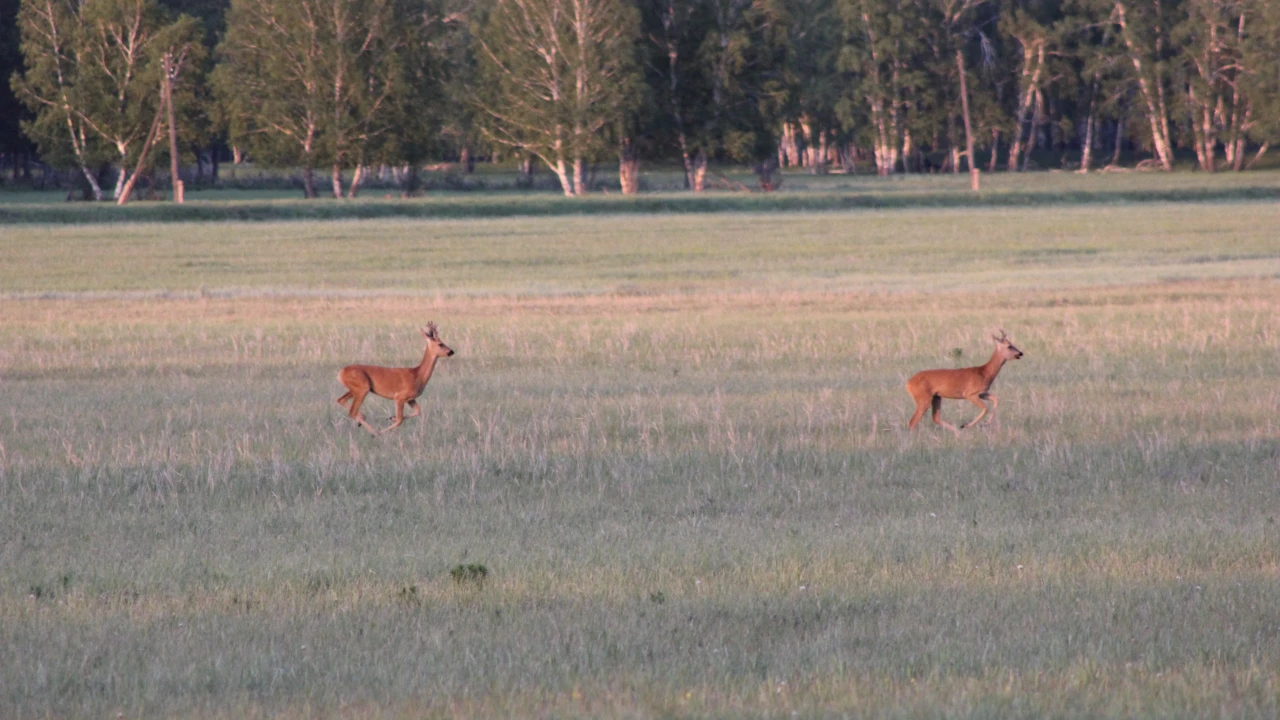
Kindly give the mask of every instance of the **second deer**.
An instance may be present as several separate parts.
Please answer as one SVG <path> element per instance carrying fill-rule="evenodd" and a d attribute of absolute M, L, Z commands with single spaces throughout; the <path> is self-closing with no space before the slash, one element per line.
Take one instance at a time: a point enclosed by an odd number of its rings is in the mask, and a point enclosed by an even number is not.
<path fill-rule="evenodd" d="M 982 410 L 970 423 L 961 424 L 960 428 L 970 427 L 986 416 L 989 409 L 993 418 L 999 401 L 989 390 L 1006 361 L 1023 358 L 1023 353 L 1011 343 L 1003 329 L 998 337 L 992 336 L 997 346 L 986 365 L 960 369 L 938 369 L 922 371 L 913 376 L 906 384 L 906 388 L 916 402 L 916 409 L 907 428 L 914 430 L 931 405 L 933 422 L 959 435 L 958 429 L 939 417 L 942 399 L 967 399 Z M 990 400 L 990 407 L 985 403 Z"/>
<path fill-rule="evenodd" d="M 401 425 L 405 417 L 404 410 L 405 405 L 411 406 L 413 413 L 407 417 L 416 417 L 422 412 L 416 400 L 420 396 L 431 377 L 438 358 L 453 356 L 455 352 L 441 341 L 435 323 L 429 323 L 421 331 L 427 343 L 423 359 L 418 366 L 410 368 L 392 368 L 368 365 L 350 365 L 340 371 L 338 379 L 349 390 L 336 401 L 346 408 L 346 401 L 351 400 L 348 415 L 373 435 L 381 434 L 367 422 L 360 409 L 365 397 L 370 393 L 395 401 L 396 411 L 393 423 L 380 432 L 387 432 Z"/>

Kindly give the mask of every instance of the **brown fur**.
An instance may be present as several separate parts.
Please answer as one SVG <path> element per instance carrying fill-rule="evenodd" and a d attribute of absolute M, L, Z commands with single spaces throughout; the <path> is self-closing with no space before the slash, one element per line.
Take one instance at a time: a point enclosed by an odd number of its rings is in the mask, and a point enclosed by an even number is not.
<path fill-rule="evenodd" d="M 416 401 L 431 378 L 437 358 L 452 356 L 455 352 L 440 340 L 434 322 L 421 330 L 427 342 L 422 362 L 418 366 L 410 368 L 392 368 L 368 365 L 351 365 L 342 369 L 337 377 L 349 391 L 337 399 L 338 404 L 346 407 L 346 401 L 351 400 L 348 415 L 372 434 L 379 435 L 359 411 L 366 396 L 370 393 L 395 401 L 396 413 L 392 424 L 380 432 L 387 432 L 401 425 L 405 418 L 403 406 L 408 405 L 414 410 L 408 417 L 416 417 L 422 412 Z"/>
<path fill-rule="evenodd" d="M 959 369 L 938 369 L 922 371 L 913 376 L 906 384 L 906 388 L 916 402 L 916 409 L 907 428 L 914 430 L 927 410 L 932 406 L 932 418 L 935 423 L 958 434 L 957 428 L 939 417 L 942 399 L 967 399 L 982 410 L 971 422 L 960 425 L 961 429 L 972 426 L 984 418 L 990 409 L 993 418 L 999 401 L 989 390 L 1006 360 L 1022 358 L 1023 352 L 1013 346 L 1002 329 L 1000 337 L 992 336 L 997 345 L 989 361 L 981 366 Z M 985 401 L 989 399 L 991 403 L 989 408 Z"/>

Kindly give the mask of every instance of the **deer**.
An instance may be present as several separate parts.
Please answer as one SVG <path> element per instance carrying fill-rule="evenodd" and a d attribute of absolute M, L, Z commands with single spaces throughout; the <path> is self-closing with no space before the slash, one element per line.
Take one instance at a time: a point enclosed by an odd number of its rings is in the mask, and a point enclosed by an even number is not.
<path fill-rule="evenodd" d="M 916 402 L 916 410 L 908 425 L 908 430 L 914 430 L 928 408 L 932 405 L 932 418 L 935 423 L 959 435 L 959 429 L 940 418 L 941 400 L 946 399 L 966 399 L 980 408 L 979 414 L 971 421 L 961 425 L 960 430 L 975 425 L 990 413 L 993 418 L 999 401 L 990 391 L 991 386 L 1005 363 L 1010 360 L 1022 359 L 1024 353 L 1014 346 L 1002 328 L 999 336 L 991 335 L 997 346 L 986 365 L 959 369 L 937 369 L 921 371 L 910 378 L 906 384 L 906 388 Z M 985 402 L 990 399 L 990 406 Z"/>
<path fill-rule="evenodd" d="M 405 418 L 404 408 L 407 404 L 412 410 L 411 418 L 421 414 L 421 409 L 416 400 L 421 394 L 431 377 L 438 358 L 454 356 L 454 351 L 442 342 L 434 321 L 420 329 L 427 342 L 422 361 L 418 366 L 409 368 L 393 368 L 359 364 L 346 366 L 338 373 L 338 380 L 349 390 L 337 399 L 337 403 L 345 408 L 350 400 L 348 414 L 357 424 L 376 436 L 399 427 Z M 367 395 L 371 393 L 394 401 L 396 410 L 392 425 L 380 431 L 375 430 L 359 410 Z"/>

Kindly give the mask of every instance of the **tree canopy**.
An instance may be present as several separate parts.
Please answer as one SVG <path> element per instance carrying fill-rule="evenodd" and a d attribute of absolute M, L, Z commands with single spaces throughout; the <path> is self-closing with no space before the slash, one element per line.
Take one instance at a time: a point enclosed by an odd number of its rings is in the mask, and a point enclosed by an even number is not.
<path fill-rule="evenodd" d="M 336 0 L 0 0 L 0 69 L 10 76 L 11 95 L 0 93 L 0 157 L 36 149 L 45 163 L 77 172 L 97 195 L 113 176 L 117 193 L 159 119 L 159 57 L 168 52 L 182 58 L 174 102 L 183 154 L 223 143 L 263 164 L 302 168 L 308 197 L 318 194 L 313 170 L 327 166 L 334 195 L 354 195 L 364 168 L 374 164 L 416 168 L 432 157 L 461 159 L 468 167 L 478 153 L 537 159 L 555 172 L 566 195 L 589 191 L 589 168 L 614 154 L 621 159 L 623 188 L 634 187 L 636 161 L 673 162 L 683 166 L 690 189 L 704 189 L 709 163 L 733 163 L 754 168 L 767 189 L 778 165 L 891 173 L 972 169 L 1022 171 L 1045 165 L 1085 170 L 1125 161 L 1171 170 L 1180 159 L 1207 171 L 1244 170 L 1280 135 L 1280 4 L 1262 0 Z"/>

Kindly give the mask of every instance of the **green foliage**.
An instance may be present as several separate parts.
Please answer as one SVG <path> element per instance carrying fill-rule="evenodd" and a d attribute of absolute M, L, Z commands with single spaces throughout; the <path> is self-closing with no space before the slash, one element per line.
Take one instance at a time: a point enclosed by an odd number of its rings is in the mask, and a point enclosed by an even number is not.
<path fill-rule="evenodd" d="M 307 174 L 307 197 L 314 197 L 311 170 L 326 163 L 338 170 L 413 152 L 432 123 L 406 122 L 418 112 L 428 113 L 435 81 L 426 49 L 425 6 L 413 0 L 234 0 L 227 15 L 228 31 L 218 50 L 221 61 L 213 76 L 214 91 L 223 107 L 222 121 L 234 143 L 245 144 L 265 164 L 302 166 Z"/>
<path fill-rule="evenodd" d="M 450 571 L 450 576 L 455 585 L 463 587 L 471 587 L 477 589 L 482 589 L 489 575 L 488 569 L 485 565 L 476 563 L 469 563 L 455 565 Z"/>
<path fill-rule="evenodd" d="M 27 67 L 25 76 L 13 79 L 16 91 L 37 116 L 23 127 L 38 142 L 42 152 L 62 167 L 79 167 L 92 182 L 92 169 L 108 161 L 117 163 L 121 182 L 128 167 L 135 165 L 154 126 L 159 122 L 161 57 L 168 52 L 178 59 L 179 71 L 175 81 L 175 105 L 181 107 L 178 133 L 186 142 L 201 140 L 203 110 L 194 101 L 203 66 L 202 29 L 197 21 L 185 15 L 173 20 L 154 0 L 96 0 L 82 4 L 53 0 L 25 0 L 19 18 Z"/>
<path fill-rule="evenodd" d="M 477 120 L 484 135 L 494 144 L 537 156 L 558 175 L 565 195 L 577 195 L 586 192 L 586 163 L 602 155 L 602 131 L 626 118 L 638 105 L 638 71 L 633 44 L 639 21 L 635 8 L 621 0 L 496 0 L 475 35 L 480 81 L 473 97 L 478 111 Z"/>
<path fill-rule="evenodd" d="M 97 184 L 99 175 L 132 167 L 155 117 L 158 44 L 190 46 L 178 89 L 181 141 L 187 150 L 228 141 L 263 165 L 304 168 L 308 196 L 315 196 L 314 169 L 328 165 L 339 187 L 346 171 L 373 165 L 408 166 L 405 183 L 415 188 L 428 158 L 466 159 L 467 173 L 478 155 L 521 162 L 534 155 L 552 168 L 566 194 L 586 192 L 596 165 L 620 156 L 681 163 L 688 184 L 703 189 L 708 162 L 746 164 L 764 177 L 789 157 L 820 173 L 834 160 L 850 170 L 870 152 L 879 174 L 956 169 L 967 138 L 959 89 L 963 65 L 975 150 L 990 168 L 1078 167 L 1088 142 L 1091 164 L 1151 155 L 1166 171 L 1194 156 L 1202 170 L 1243 169 L 1280 134 L 1280 18 L 1267 0 L 747 0 L 510 0 L 300 0 L 0 0 L 0 41 L 16 27 L 4 24 L 14 8 L 23 52 L 0 55 L 0 72 L 24 67 L 10 82 L 22 110 L 0 96 L 0 128 L 19 123 L 46 161 Z M 215 64 L 201 55 L 214 36 L 221 38 Z M 172 20 L 170 10 L 188 12 L 199 20 Z M 212 95 L 201 77 L 214 64 Z M 140 22 L 138 33 L 116 32 L 132 21 Z M 164 161 L 163 143 L 152 160 Z"/>

